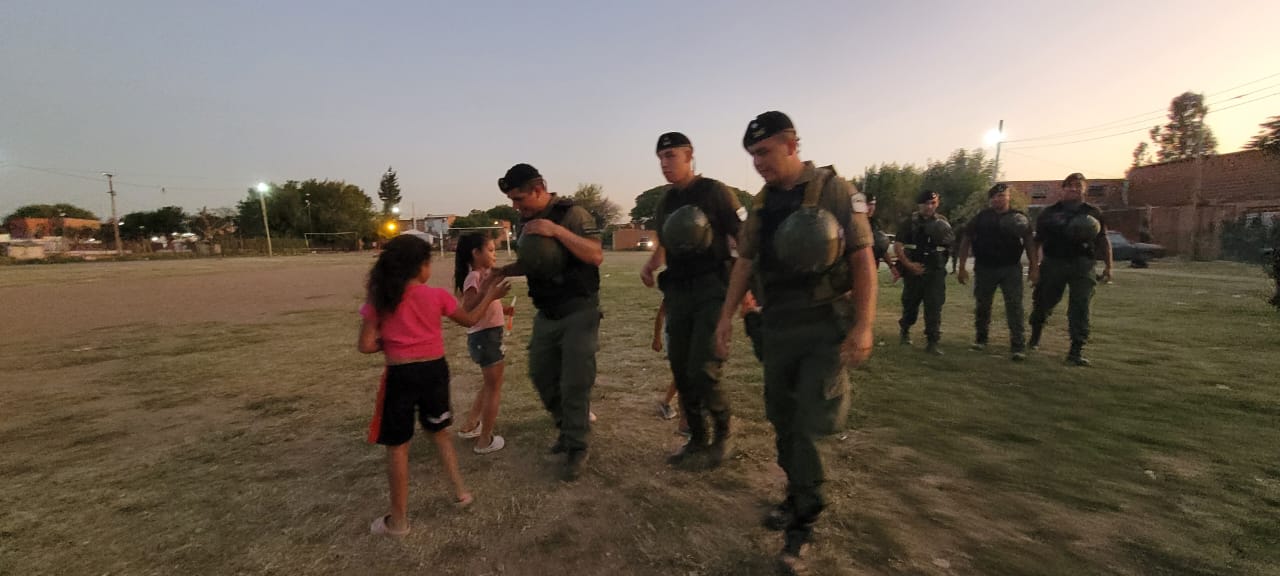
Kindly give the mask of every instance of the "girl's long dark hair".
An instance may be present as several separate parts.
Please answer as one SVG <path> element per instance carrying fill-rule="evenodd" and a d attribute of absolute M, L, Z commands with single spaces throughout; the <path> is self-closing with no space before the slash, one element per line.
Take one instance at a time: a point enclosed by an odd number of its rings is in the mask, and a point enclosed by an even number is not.
<path fill-rule="evenodd" d="M 469 274 L 474 257 L 474 250 L 484 248 L 489 238 L 485 233 L 474 232 L 465 235 L 460 238 L 456 247 L 454 273 L 454 282 L 456 291 L 461 295 L 466 278 Z"/>
<path fill-rule="evenodd" d="M 387 242 L 368 276 L 366 287 L 368 300 L 380 316 L 393 313 L 399 305 L 409 281 L 418 276 L 423 264 L 431 260 L 432 249 L 429 243 L 413 235 L 400 235 Z"/>

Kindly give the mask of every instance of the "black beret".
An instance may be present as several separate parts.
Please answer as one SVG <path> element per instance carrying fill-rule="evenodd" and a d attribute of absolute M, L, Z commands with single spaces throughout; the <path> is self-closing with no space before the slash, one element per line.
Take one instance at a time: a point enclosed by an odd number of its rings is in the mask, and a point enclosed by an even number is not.
<path fill-rule="evenodd" d="M 691 141 L 684 134 L 677 132 L 669 132 L 661 135 L 658 140 L 656 147 L 656 153 L 670 148 L 686 147 L 692 147 Z"/>
<path fill-rule="evenodd" d="M 747 148 L 761 141 L 787 130 L 796 130 L 790 118 L 782 112 L 776 111 L 769 111 L 759 115 L 749 123 L 743 138 L 743 147 Z"/>
<path fill-rule="evenodd" d="M 930 201 L 938 198 L 938 195 L 934 192 L 930 190 L 924 190 L 917 196 L 916 201 L 917 204 L 922 204 L 930 202 Z"/>
<path fill-rule="evenodd" d="M 993 186 L 988 190 L 987 195 L 989 199 L 1000 193 L 1007 191 L 1009 187 L 1008 184 L 1000 183 Z"/>
<path fill-rule="evenodd" d="M 521 187 L 533 180 L 541 177 L 540 173 L 532 166 L 528 164 L 523 163 L 512 166 L 503 177 L 498 180 L 498 188 L 504 193 Z"/>

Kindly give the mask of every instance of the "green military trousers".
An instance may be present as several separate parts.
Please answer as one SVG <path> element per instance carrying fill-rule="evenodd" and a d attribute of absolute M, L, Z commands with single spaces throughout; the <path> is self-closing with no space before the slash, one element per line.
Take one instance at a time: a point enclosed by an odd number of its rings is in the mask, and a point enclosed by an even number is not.
<path fill-rule="evenodd" d="M 920 305 L 924 303 L 925 334 L 929 342 L 939 342 L 941 334 L 941 316 L 946 297 L 945 281 L 947 274 L 945 268 L 937 268 L 926 266 L 924 273 L 918 276 L 904 274 L 903 279 L 904 284 L 901 302 L 903 310 L 899 325 L 902 332 L 907 332 L 917 321 Z"/>
<path fill-rule="evenodd" d="M 706 418 L 710 415 L 718 431 L 727 432 L 730 415 L 729 402 L 721 387 L 722 360 L 715 357 L 714 348 L 715 332 L 727 289 L 723 282 L 713 276 L 704 276 L 695 281 L 676 283 L 664 289 L 668 342 L 667 354 L 683 413 L 688 423 L 692 443 L 699 445 L 707 440 Z"/>
<path fill-rule="evenodd" d="M 1073 345 L 1082 346 L 1087 343 L 1090 331 L 1089 321 L 1091 300 L 1097 283 L 1094 273 L 1095 262 L 1091 257 L 1063 258 L 1046 258 L 1041 262 L 1039 282 L 1033 290 L 1032 301 L 1033 309 L 1030 315 L 1030 323 L 1034 332 L 1038 332 L 1047 321 L 1054 308 L 1061 300 L 1065 290 L 1070 290 L 1068 302 L 1068 322 L 1070 338 Z"/>
<path fill-rule="evenodd" d="M 849 384 L 839 351 L 847 333 L 849 316 L 840 315 L 829 305 L 799 310 L 766 305 L 764 312 L 764 369 L 766 414 L 776 432 L 777 462 L 787 475 L 787 505 L 794 514 L 791 526 L 787 528 L 789 538 L 807 539 L 814 523 L 825 506 L 821 490 L 824 479 L 823 466 L 816 443 L 818 439 L 844 427 L 850 401 Z"/>
<path fill-rule="evenodd" d="M 589 430 L 590 392 L 596 378 L 596 357 L 600 319 L 598 300 L 594 297 L 565 315 L 554 317 L 540 309 L 533 320 L 532 333 L 528 346 L 529 360 L 529 376 L 545 408 L 551 415 L 559 432 L 559 443 L 569 451 L 586 449 Z"/>
<path fill-rule="evenodd" d="M 975 342 L 987 344 L 995 289 L 999 288 L 1003 295 L 1006 317 L 1010 335 L 1011 351 L 1020 352 L 1025 348 L 1023 294 L 1023 270 L 1020 263 L 1007 266 L 985 266 L 975 265 L 974 276 L 975 318 Z"/>

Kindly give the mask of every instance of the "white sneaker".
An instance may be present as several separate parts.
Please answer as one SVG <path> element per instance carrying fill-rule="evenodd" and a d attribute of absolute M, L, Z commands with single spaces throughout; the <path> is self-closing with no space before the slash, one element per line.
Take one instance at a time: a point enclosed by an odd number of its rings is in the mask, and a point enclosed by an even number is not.
<path fill-rule="evenodd" d="M 483 455 L 495 452 L 501 450 L 505 447 L 505 441 L 503 437 L 495 434 L 489 446 L 485 447 L 481 447 L 477 446 L 472 449 L 474 453 Z"/>

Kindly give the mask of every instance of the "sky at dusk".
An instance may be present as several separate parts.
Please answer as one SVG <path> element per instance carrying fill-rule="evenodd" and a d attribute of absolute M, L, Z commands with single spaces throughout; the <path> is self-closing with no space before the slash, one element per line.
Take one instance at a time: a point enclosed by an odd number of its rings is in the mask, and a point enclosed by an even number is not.
<path fill-rule="evenodd" d="M 233 206 L 254 182 L 312 178 L 342 180 L 361 186 L 375 200 L 379 177 L 390 164 L 399 174 L 406 213 L 460 213 L 505 202 L 494 183 L 512 163 L 530 162 L 541 170 L 554 191 L 571 193 L 578 183 L 598 183 L 626 212 L 639 192 L 663 182 L 653 150 L 657 135 L 675 129 L 692 138 L 699 172 L 753 192 L 761 184 L 740 144 L 747 121 L 774 108 L 790 114 L 802 139 L 801 156 L 853 176 L 880 162 L 924 164 L 960 147 L 984 147 L 983 135 L 1003 118 L 1007 137 L 1000 160 L 1003 180 L 1056 179 L 1077 170 L 1091 177 L 1121 177 L 1146 129 L 1160 122 L 1171 98 L 1185 91 L 1205 92 L 1220 152 L 1237 151 L 1269 116 L 1280 115 L 1280 43 L 1274 37 L 1280 1 L 824 2 L 695 1 L 691 2 L 223 2 L 6 0 L 0 4 L 0 216 L 24 204 L 67 202 L 110 216 L 104 171 L 115 172 L 120 214 L 174 204 L 190 210 Z"/>

